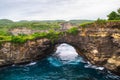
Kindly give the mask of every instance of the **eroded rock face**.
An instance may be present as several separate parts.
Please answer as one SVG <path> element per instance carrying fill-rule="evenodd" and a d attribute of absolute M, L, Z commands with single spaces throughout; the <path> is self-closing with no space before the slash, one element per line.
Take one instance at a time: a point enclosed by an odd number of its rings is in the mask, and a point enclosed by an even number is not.
<path fill-rule="evenodd" d="M 22 27 L 24 28 L 15 28 L 11 30 L 9 30 L 9 33 L 16 36 L 19 35 L 29 35 L 34 33 L 45 32 L 46 32 L 47 34 L 48 30 L 33 30 L 28 28 Z"/>
<path fill-rule="evenodd" d="M 31 41 L 27 41 L 26 43 L 22 44 L 16 44 L 8 42 L 2 44 L 0 48 L 0 66 L 12 64 L 16 64 L 21 63 L 28 62 L 42 58 L 42 57 L 47 55 L 53 52 L 55 48 L 55 45 L 63 43 L 67 43 L 73 46 L 79 54 L 87 60 L 91 62 L 93 64 L 98 66 L 102 66 L 109 70 L 110 70 L 115 73 L 119 75 L 120 75 L 120 31 L 117 27 L 116 29 L 115 23 L 112 27 L 111 24 L 110 25 L 111 27 L 104 27 L 106 28 L 100 27 L 96 27 L 83 29 L 81 28 L 79 29 L 79 33 L 76 35 L 66 34 L 62 36 L 60 36 L 58 40 L 54 41 L 54 43 L 47 39 L 38 39 Z M 118 28 L 118 24 L 117 22 L 117 26 Z M 109 25 L 107 24 L 106 24 L 107 26 Z M 120 23 L 119 24 L 120 26 Z"/>
<path fill-rule="evenodd" d="M 82 32 L 75 36 L 69 36 L 68 38 L 68 35 L 63 40 L 67 40 L 64 42 L 66 42 L 74 46 L 80 55 L 82 55 L 82 56 L 93 64 L 98 66 L 102 66 L 105 67 L 105 68 L 110 70 L 115 73 L 120 75 L 120 31 L 118 30 L 114 30 L 116 29 L 111 30 L 108 28 L 101 29 L 99 28 L 97 32 L 96 29 L 92 28 L 94 29 L 87 29 L 84 33 L 84 34 L 83 36 L 83 32 Z"/>
<path fill-rule="evenodd" d="M 28 41 L 24 44 L 15 44 L 8 42 L 2 44 L 0 50 L 0 66 L 9 65 L 13 64 L 26 63 L 31 61 L 36 60 L 41 58 L 49 53 L 52 53 L 50 52 L 54 50 L 52 50 L 52 45 L 50 43 L 48 39 L 37 39 L 39 40 Z"/>

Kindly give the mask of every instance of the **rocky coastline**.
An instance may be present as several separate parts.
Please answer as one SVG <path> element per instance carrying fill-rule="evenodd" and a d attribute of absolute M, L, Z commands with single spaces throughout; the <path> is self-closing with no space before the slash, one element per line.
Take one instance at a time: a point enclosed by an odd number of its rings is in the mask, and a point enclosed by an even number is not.
<path fill-rule="evenodd" d="M 98 25 L 92 25 L 96 27 L 92 27 L 86 28 L 84 29 L 80 27 L 77 35 L 69 34 L 65 34 L 62 36 L 58 36 L 60 37 L 56 40 L 52 41 L 46 38 L 40 38 L 32 40 L 27 41 L 26 43 L 20 44 L 8 42 L 5 42 L 0 45 L 0 64 L 1 68 L 3 66 L 15 64 L 20 64 L 34 61 L 42 58 L 50 54 L 55 51 L 56 45 L 63 43 L 67 43 L 73 46 L 79 54 L 87 60 L 92 64 L 98 66 L 102 66 L 116 74 L 120 75 L 120 33 L 119 26 L 120 28 L 120 23 L 110 23 L 108 24 L 99 26 L 98 28 Z"/>

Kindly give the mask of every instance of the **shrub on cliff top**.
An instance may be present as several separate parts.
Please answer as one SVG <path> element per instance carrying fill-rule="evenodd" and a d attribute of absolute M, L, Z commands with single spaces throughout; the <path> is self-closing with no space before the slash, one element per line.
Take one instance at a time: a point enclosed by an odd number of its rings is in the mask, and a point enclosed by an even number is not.
<path fill-rule="evenodd" d="M 32 36 L 35 38 L 44 38 L 45 37 L 47 33 L 44 32 L 40 33 L 37 32 L 31 35 Z"/>
<path fill-rule="evenodd" d="M 93 25 L 93 22 L 87 22 L 79 25 L 83 28 L 91 27 L 90 26 L 92 23 Z"/>
<path fill-rule="evenodd" d="M 12 36 L 11 38 L 11 42 L 16 43 L 22 43 L 26 42 L 27 38 L 26 40 L 23 36 Z"/>
<path fill-rule="evenodd" d="M 95 22 L 96 23 L 102 25 L 100 24 L 105 24 L 107 21 L 103 19 L 98 18 Z"/>
<path fill-rule="evenodd" d="M 78 28 L 76 27 L 74 27 L 70 29 L 67 31 L 70 35 L 71 34 L 76 35 L 78 32 Z"/>
<path fill-rule="evenodd" d="M 60 32 L 57 32 L 53 30 L 50 30 L 46 35 L 45 37 L 52 40 L 58 39 L 58 38 L 60 34 Z"/>

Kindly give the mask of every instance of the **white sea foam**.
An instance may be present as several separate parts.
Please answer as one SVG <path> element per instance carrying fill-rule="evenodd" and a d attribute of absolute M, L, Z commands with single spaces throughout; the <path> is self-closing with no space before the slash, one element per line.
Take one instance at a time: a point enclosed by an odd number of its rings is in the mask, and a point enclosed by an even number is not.
<path fill-rule="evenodd" d="M 100 67 L 93 65 L 89 62 L 87 62 L 89 63 L 84 66 L 86 68 L 91 68 L 100 70 L 104 70 L 104 67 Z"/>
<path fill-rule="evenodd" d="M 55 54 L 57 54 L 57 55 L 63 62 L 64 63 L 72 61 L 75 61 L 78 56 L 78 54 L 73 47 L 69 45 L 64 43 L 65 44 L 61 44 L 57 49 L 57 50 Z"/>
<path fill-rule="evenodd" d="M 36 62 L 32 62 L 28 64 L 27 65 L 27 66 L 31 66 L 36 64 Z"/>
<path fill-rule="evenodd" d="M 73 47 L 69 45 L 64 43 L 65 44 L 61 44 L 58 48 L 57 46 L 57 51 L 51 56 L 53 57 L 49 57 L 48 60 L 49 62 L 55 66 L 61 66 L 65 64 L 70 64 L 75 65 L 79 63 L 80 62 L 85 62 L 78 54 L 76 51 Z"/>

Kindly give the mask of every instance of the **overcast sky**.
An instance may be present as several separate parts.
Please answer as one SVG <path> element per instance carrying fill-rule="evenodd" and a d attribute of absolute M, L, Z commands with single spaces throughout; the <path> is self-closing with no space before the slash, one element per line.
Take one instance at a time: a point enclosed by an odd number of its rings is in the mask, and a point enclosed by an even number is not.
<path fill-rule="evenodd" d="M 101 18 L 108 18 L 105 16 L 111 12 L 111 11 L 116 10 L 119 8 L 120 8 L 120 0 L 0 0 L 0 19 L 4 18 L 14 20 L 49 20 L 62 19 L 66 20 L 75 19 L 97 19 L 98 17 Z"/>

